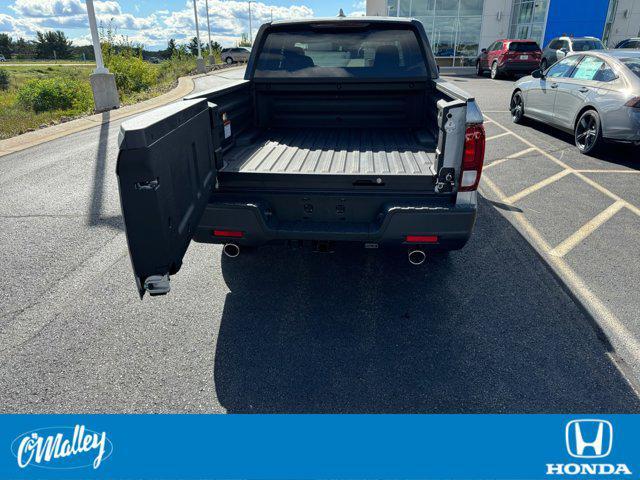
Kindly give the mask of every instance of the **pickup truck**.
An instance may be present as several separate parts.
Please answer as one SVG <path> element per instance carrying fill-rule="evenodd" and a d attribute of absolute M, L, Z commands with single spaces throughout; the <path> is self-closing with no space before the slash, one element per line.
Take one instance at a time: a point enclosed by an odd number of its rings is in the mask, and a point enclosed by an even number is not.
<path fill-rule="evenodd" d="M 428 252 L 463 248 L 473 231 L 477 208 L 477 188 L 483 164 L 485 138 L 482 114 L 473 98 L 441 77 L 423 26 L 418 20 L 362 17 L 270 22 L 259 29 L 247 66 L 244 79 L 231 86 L 200 92 L 122 123 L 117 168 L 121 203 L 130 255 L 140 295 L 162 295 L 170 290 L 170 276 L 177 273 L 191 241 L 224 244 L 223 252 L 230 257 L 263 244 L 313 245 L 316 250 L 329 250 L 341 242 L 357 242 L 368 248 L 407 247 L 411 264 L 422 264 Z"/>

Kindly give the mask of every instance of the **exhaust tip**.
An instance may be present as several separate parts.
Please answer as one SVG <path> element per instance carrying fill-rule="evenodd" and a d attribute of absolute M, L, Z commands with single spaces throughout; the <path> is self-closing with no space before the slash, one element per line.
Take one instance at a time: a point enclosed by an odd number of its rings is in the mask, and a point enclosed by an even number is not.
<path fill-rule="evenodd" d="M 240 252 L 240 247 L 236 244 L 232 243 L 228 243 L 223 246 L 223 253 L 227 256 L 231 258 L 234 258 L 238 256 Z"/>
<path fill-rule="evenodd" d="M 419 249 L 411 249 L 408 253 L 408 258 L 409 262 L 413 265 L 420 265 L 424 263 L 426 259 L 426 255 L 424 251 Z"/>

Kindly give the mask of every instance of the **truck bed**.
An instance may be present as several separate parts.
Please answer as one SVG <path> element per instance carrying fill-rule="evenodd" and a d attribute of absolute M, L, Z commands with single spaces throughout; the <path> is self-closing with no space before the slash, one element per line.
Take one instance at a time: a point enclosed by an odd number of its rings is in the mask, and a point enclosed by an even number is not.
<path fill-rule="evenodd" d="M 338 175 L 435 176 L 435 139 L 426 131 L 414 131 L 406 129 L 306 128 L 297 129 L 274 129 L 248 134 L 238 140 L 238 144 L 224 154 L 224 165 L 220 172 L 224 176 L 253 173 L 270 174 L 317 174 Z"/>

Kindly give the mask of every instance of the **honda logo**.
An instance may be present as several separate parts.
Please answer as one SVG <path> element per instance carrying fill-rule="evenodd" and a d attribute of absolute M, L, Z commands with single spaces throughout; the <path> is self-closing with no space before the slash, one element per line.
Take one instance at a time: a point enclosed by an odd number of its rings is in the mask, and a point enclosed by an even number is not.
<path fill-rule="evenodd" d="M 611 423 L 605 420 L 589 419 L 571 420 L 566 426 L 566 445 L 569 455 L 576 458 L 602 458 L 608 456 L 612 450 L 613 430 Z"/>

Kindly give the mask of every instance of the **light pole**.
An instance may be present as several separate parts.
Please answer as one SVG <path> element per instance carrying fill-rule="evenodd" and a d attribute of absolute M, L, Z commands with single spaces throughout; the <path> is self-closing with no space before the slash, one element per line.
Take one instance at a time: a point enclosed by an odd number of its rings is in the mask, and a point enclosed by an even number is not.
<path fill-rule="evenodd" d="M 96 62 L 96 68 L 90 76 L 90 83 L 92 88 L 94 100 L 95 110 L 99 112 L 110 110 L 120 106 L 119 97 L 115 81 L 115 76 L 111 74 L 104 64 L 98 31 L 93 0 L 86 0 L 86 5 L 89 24 Z"/>
<path fill-rule="evenodd" d="M 213 56 L 212 49 L 212 47 L 210 25 L 209 13 L 208 0 L 205 0 L 206 8 L 207 27 L 208 31 L 209 53 L 209 62 L 212 66 L 215 62 L 215 60 Z"/>
<path fill-rule="evenodd" d="M 196 35 L 197 49 L 198 55 L 196 60 L 197 64 L 197 73 L 205 73 L 206 69 L 205 70 L 204 60 L 202 57 L 199 29 L 197 9 L 197 1 L 193 0 L 194 14 L 195 19 Z"/>
<path fill-rule="evenodd" d="M 252 46 L 253 41 L 252 36 L 252 20 L 251 7 L 251 3 L 253 3 L 253 0 L 249 0 L 248 4 L 249 14 L 249 41 Z"/>

